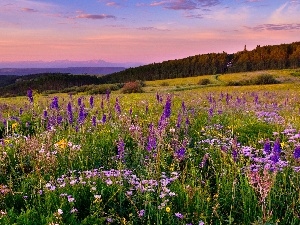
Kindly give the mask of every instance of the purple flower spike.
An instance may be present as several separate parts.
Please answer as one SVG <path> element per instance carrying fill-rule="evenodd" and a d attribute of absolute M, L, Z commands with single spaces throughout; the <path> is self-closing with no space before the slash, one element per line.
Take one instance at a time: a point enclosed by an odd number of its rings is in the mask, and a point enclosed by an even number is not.
<path fill-rule="evenodd" d="M 263 151 L 265 155 L 269 155 L 271 152 L 271 145 L 269 139 L 267 139 L 264 144 L 264 151 Z"/>
<path fill-rule="evenodd" d="M 52 100 L 52 101 L 51 105 L 50 105 L 52 109 L 54 109 L 58 110 L 59 108 L 58 101 L 58 97 L 54 97 Z"/>
<path fill-rule="evenodd" d="M 94 98 L 95 97 L 91 96 L 89 101 L 90 103 L 90 108 L 93 108 L 94 106 Z"/>
<path fill-rule="evenodd" d="M 27 96 L 31 104 L 32 102 L 33 104 L 33 93 L 31 89 L 27 90 Z"/>
<path fill-rule="evenodd" d="M 295 159 L 299 159 L 300 157 L 300 146 L 297 146 L 295 149 L 293 154 Z"/>

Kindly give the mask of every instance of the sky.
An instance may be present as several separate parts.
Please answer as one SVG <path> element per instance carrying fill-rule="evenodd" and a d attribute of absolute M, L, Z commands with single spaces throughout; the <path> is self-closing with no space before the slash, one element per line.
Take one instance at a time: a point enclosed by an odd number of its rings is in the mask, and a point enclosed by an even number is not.
<path fill-rule="evenodd" d="M 300 41 L 300 0 L 149 0 L 11 0 L 0 0 L 0 62 L 31 61 L 45 61 L 66 60 L 77 61 L 100 60 L 117 63 L 134 62 L 145 64 L 183 58 L 190 56 L 215 52 L 223 52 L 232 53 L 243 50 L 245 45 L 249 51 L 253 49 L 258 45 L 262 46 Z"/>

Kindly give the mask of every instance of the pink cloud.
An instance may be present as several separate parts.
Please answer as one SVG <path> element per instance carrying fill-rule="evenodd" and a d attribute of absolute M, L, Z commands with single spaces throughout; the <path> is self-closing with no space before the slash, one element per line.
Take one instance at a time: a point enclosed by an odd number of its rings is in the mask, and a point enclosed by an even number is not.
<path fill-rule="evenodd" d="M 116 18 L 116 17 L 112 15 L 102 14 L 81 14 L 77 16 L 76 17 L 76 18 L 85 19 L 103 19 L 114 18 L 112 19 Z"/>

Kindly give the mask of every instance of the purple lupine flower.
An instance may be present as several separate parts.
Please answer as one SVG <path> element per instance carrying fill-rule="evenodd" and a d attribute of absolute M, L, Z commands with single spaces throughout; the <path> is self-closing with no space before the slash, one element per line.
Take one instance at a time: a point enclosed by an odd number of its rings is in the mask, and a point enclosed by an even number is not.
<path fill-rule="evenodd" d="M 21 107 L 19 110 L 19 114 L 22 115 L 23 113 L 23 109 Z"/>
<path fill-rule="evenodd" d="M 211 107 L 208 112 L 209 116 L 209 117 L 213 117 L 213 115 L 214 109 Z"/>
<path fill-rule="evenodd" d="M 118 142 L 117 143 L 118 154 L 117 157 L 118 159 L 123 160 L 124 158 L 125 148 L 125 144 L 122 138 L 119 138 Z"/>
<path fill-rule="evenodd" d="M 119 99 L 117 97 L 116 100 L 115 107 L 115 111 L 117 114 L 121 114 L 121 108 L 119 103 Z"/>
<path fill-rule="evenodd" d="M 27 96 L 31 104 L 32 102 L 33 104 L 33 94 L 32 89 L 28 89 L 30 90 L 27 90 Z"/>
<path fill-rule="evenodd" d="M 132 115 L 132 107 L 130 107 L 129 114 L 130 115 Z"/>
<path fill-rule="evenodd" d="M 79 107 L 80 106 L 82 105 L 82 98 L 80 96 L 77 101 Z"/>
<path fill-rule="evenodd" d="M 56 119 L 56 123 L 59 125 L 62 123 L 63 119 L 63 117 L 59 115 L 58 115 Z"/>
<path fill-rule="evenodd" d="M 106 91 L 106 98 L 108 102 L 110 98 L 110 90 L 108 88 Z"/>
<path fill-rule="evenodd" d="M 69 102 L 67 106 L 67 110 L 68 120 L 71 125 L 73 122 L 73 114 L 71 102 Z"/>
<path fill-rule="evenodd" d="M 182 112 L 185 113 L 186 109 L 185 103 L 186 102 L 182 101 L 181 108 L 182 108 Z"/>
<path fill-rule="evenodd" d="M 263 152 L 265 155 L 269 155 L 271 152 L 271 145 L 269 139 L 267 139 L 264 144 L 264 148 Z"/>
<path fill-rule="evenodd" d="M 43 113 L 43 118 L 45 121 L 48 117 L 48 113 L 47 110 L 44 110 Z"/>
<path fill-rule="evenodd" d="M 107 115 L 103 114 L 102 119 L 102 123 L 105 123 L 106 121 L 106 116 Z"/>
<path fill-rule="evenodd" d="M 95 97 L 91 96 L 89 101 L 90 103 L 90 108 L 93 108 L 94 106 L 94 98 Z"/>
<path fill-rule="evenodd" d="M 296 147 L 293 154 L 295 159 L 299 159 L 300 157 L 300 145 Z"/>
<path fill-rule="evenodd" d="M 156 99 L 159 104 L 160 98 L 160 97 L 158 93 L 156 93 Z"/>
<path fill-rule="evenodd" d="M 281 147 L 279 138 L 278 137 L 274 143 L 273 149 L 273 153 L 276 154 L 280 156 L 281 151 Z"/>
<path fill-rule="evenodd" d="M 176 151 L 175 154 L 176 159 L 180 160 L 179 161 L 183 160 L 185 156 L 186 150 L 184 147 L 182 147 Z"/>
<path fill-rule="evenodd" d="M 169 118 L 171 115 L 171 107 L 172 101 L 171 103 L 171 98 L 168 94 L 164 109 L 164 112 L 163 113 L 165 118 Z"/>
<path fill-rule="evenodd" d="M 53 109 L 54 109 L 58 110 L 59 108 L 58 101 L 58 97 L 54 97 L 52 100 L 50 107 Z"/>
<path fill-rule="evenodd" d="M 97 122 L 96 116 L 93 116 L 92 119 L 92 125 L 95 126 L 96 126 L 96 122 Z"/>
<path fill-rule="evenodd" d="M 188 117 L 186 117 L 186 119 L 185 123 L 187 126 L 190 125 L 190 122 Z"/>
<path fill-rule="evenodd" d="M 182 120 L 181 112 L 180 114 L 179 112 L 177 119 L 176 127 L 179 128 L 180 128 Z"/>
<path fill-rule="evenodd" d="M 84 106 L 85 105 L 81 105 L 80 108 L 78 116 L 78 123 L 81 124 L 83 123 L 87 115 L 87 113 L 85 113 Z"/>

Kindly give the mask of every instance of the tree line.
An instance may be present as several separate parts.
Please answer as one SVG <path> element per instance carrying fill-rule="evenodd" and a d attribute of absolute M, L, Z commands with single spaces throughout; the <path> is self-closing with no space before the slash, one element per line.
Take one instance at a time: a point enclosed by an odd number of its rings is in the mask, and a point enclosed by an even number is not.
<path fill-rule="evenodd" d="M 261 47 L 259 44 L 254 50 L 248 51 L 245 46 L 244 50 L 233 54 L 229 54 L 225 52 L 204 54 L 192 56 L 185 58 L 165 61 L 161 63 L 155 63 L 128 69 L 102 77 L 102 82 L 109 83 L 124 82 L 138 80 L 150 80 L 167 79 L 185 77 L 204 75 L 217 74 L 231 73 L 251 71 L 275 69 L 279 69 L 296 68 L 300 67 L 300 42 L 295 42 L 290 44 L 272 45 Z"/>

